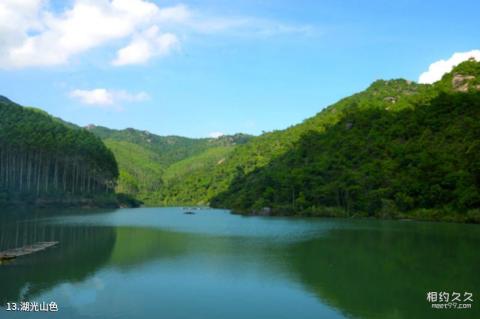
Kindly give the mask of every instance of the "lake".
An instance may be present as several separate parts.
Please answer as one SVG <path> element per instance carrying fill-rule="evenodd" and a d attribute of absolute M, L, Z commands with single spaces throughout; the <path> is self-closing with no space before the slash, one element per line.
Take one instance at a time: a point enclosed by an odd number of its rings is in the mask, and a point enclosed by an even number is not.
<path fill-rule="evenodd" d="M 138 208 L 94 211 L 70 210 L 4 211 L 0 212 L 0 250 L 41 241 L 60 241 L 56 247 L 0 265 L 0 300 L 3 307 L 9 302 L 56 302 L 60 312 L 44 314 L 0 310 L 0 318 L 180 318 L 480 318 L 480 227 L 476 225 L 397 221 L 268 217 L 248 217 L 233 215 L 225 210 L 204 209 L 196 210 L 194 215 L 186 215 L 181 208 Z M 427 300 L 428 292 L 458 293 L 465 299 L 465 293 L 472 293 L 472 309 L 432 309 L 432 303 Z"/>

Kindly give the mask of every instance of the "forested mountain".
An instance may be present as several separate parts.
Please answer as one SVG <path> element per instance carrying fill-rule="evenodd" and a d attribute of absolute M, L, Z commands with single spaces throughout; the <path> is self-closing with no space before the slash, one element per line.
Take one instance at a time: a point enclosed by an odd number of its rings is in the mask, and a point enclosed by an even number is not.
<path fill-rule="evenodd" d="M 218 138 L 190 138 L 178 136 L 159 136 L 150 132 L 137 130 L 132 128 L 128 128 L 123 130 L 115 130 L 93 125 L 90 125 L 85 128 L 104 140 L 110 140 L 123 142 L 127 142 L 138 145 L 156 153 L 158 157 L 157 162 L 165 167 L 191 156 L 196 155 L 210 148 L 220 146 L 226 146 L 242 144 L 249 140 L 250 136 L 245 134 L 241 134 L 222 136 Z"/>
<path fill-rule="evenodd" d="M 102 139 L 113 152 L 119 164 L 120 176 L 116 191 L 132 195 L 150 205 L 167 204 L 164 194 L 167 188 L 171 188 L 185 176 L 198 170 L 206 173 L 206 168 L 212 166 L 214 162 L 218 161 L 236 146 L 243 144 L 250 140 L 251 136 L 244 134 L 238 134 L 213 138 L 202 138 L 198 139 L 175 136 L 159 136 L 146 131 L 142 131 L 131 128 L 120 130 L 115 130 L 99 126 L 89 125 L 87 129 Z M 184 196 L 179 202 L 175 201 L 177 204 L 186 201 Z"/>
<path fill-rule="evenodd" d="M 51 117 L 46 113 L 37 109 L 23 107 L 4 97 L 0 98 L 0 202 L 4 203 L 13 201 L 28 202 L 34 202 L 40 200 L 49 200 L 53 198 L 65 200 L 78 199 L 88 196 L 113 193 L 118 173 L 117 164 L 112 152 L 106 147 L 99 138 L 86 130 L 73 128 L 63 124 L 61 120 Z"/>
<path fill-rule="evenodd" d="M 226 179 L 222 169 L 226 160 L 238 146 L 232 145 L 233 146 L 219 147 L 212 148 L 196 156 L 191 157 L 171 165 L 165 172 L 165 186 L 160 190 L 159 198 L 164 205 L 178 205 L 182 204 L 201 205 L 206 205 L 212 197 L 216 195 L 225 188 Z M 219 177 L 213 180 L 212 177 Z"/>
<path fill-rule="evenodd" d="M 273 213 L 294 214 L 348 216 L 356 214 L 399 217 L 408 216 L 419 218 L 480 222 L 480 108 L 480 63 L 471 60 L 461 64 L 434 85 L 420 85 L 400 80 L 376 82 L 364 92 L 343 100 L 327 108 L 315 117 L 285 131 L 269 134 L 277 136 L 268 142 L 268 134 L 252 141 L 234 152 L 226 164 L 230 168 L 225 175 L 230 181 L 226 190 L 212 199 L 212 206 L 227 207 L 246 212 L 260 211 L 265 207 L 271 208 Z M 279 152 L 272 156 L 271 145 L 278 145 Z"/>
<path fill-rule="evenodd" d="M 166 204 L 208 204 L 248 212 L 260 211 L 265 207 L 271 208 L 273 213 L 317 215 L 367 215 L 422 218 L 429 219 L 479 220 L 480 195 L 479 168 L 480 115 L 479 111 L 480 63 L 472 60 L 461 64 L 434 85 L 424 85 L 404 80 L 376 81 L 364 91 L 344 99 L 326 108 L 315 116 L 285 130 L 269 132 L 228 150 L 221 158 L 206 165 L 200 165 L 203 161 L 198 157 L 196 166 L 178 178 L 168 178 L 168 183 L 162 188 L 161 201 Z M 174 164 L 170 170 L 181 164 Z"/>
<path fill-rule="evenodd" d="M 116 190 L 119 192 L 134 195 L 138 197 L 158 191 L 163 185 L 162 177 L 164 170 L 160 162 L 158 154 L 137 144 L 124 141 L 117 141 L 108 139 L 103 141 L 113 152 L 119 164 L 120 172 L 118 183 Z"/>
<path fill-rule="evenodd" d="M 343 99 L 314 116 L 299 124 L 286 129 L 266 133 L 252 139 L 247 143 L 237 146 L 219 165 L 207 171 L 203 170 L 197 170 L 192 172 L 187 176 L 168 188 L 164 188 L 163 198 L 169 203 L 207 204 L 217 194 L 226 190 L 236 177 L 251 173 L 255 170 L 269 164 L 272 160 L 281 156 L 294 147 L 295 143 L 307 132 L 312 131 L 322 133 L 343 118 L 345 113 L 353 108 L 362 109 L 383 109 L 393 111 L 409 108 L 418 103 L 429 100 L 436 94 L 434 89 L 430 86 L 399 79 L 388 81 L 379 80 L 373 83 L 367 90 Z"/>
<path fill-rule="evenodd" d="M 51 116 L 40 110 L 20 106 L 0 96 L 0 184 L 2 197 L 37 198 L 56 195 L 60 197 L 98 193 L 120 192 L 132 195 L 150 205 L 206 205 L 230 208 L 240 212 L 264 212 L 295 215 L 407 217 L 480 222 L 480 62 L 469 60 L 459 65 L 434 85 L 423 85 L 401 79 L 375 82 L 364 91 L 341 100 L 301 123 L 283 130 L 269 132 L 257 137 L 239 134 L 217 138 L 194 139 L 176 136 L 161 136 L 133 129 L 117 130 L 91 125 L 84 129 Z"/>

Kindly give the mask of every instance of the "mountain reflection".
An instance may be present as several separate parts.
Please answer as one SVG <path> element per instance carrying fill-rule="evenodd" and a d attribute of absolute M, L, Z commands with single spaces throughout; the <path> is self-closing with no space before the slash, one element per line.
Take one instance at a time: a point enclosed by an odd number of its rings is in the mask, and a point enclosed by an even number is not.
<path fill-rule="evenodd" d="M 370 229 L 342 229 L 332 230 L 328 236 L 294 244 L 290 248 L 289 267 L 306 288 L 314 292 L 320 299 L 343 312 L 348 317 L 362 318 L 480 318 L 478 308 L 465 311 L 459 310 L 432 310 L 426 299 L 426 293 L 430 291 L 443 292 L 472 292 L 474 296 L 480 294 L 480 278 L 478 274 L 480 259 L 477 248 L 480 238 L 480 233 L 475 226 L 452 224 L 413 223 L 408 225 L 395 222 L 375 222 L 377 227 Z"/>
<path fill-rule="evenodd" d="M 2 250 L 40 241 L 59 241 L 60 245 L 0 266 L 0 303 L 30 300 L 44 296 L 60 298 L 65 306 L 70 307 L 72 317 L 79 308 L 74 303 L 76 299 L 61 299 L 63 282 L 73 294 L 81 290 L 91 303 L 92 311 L 96 311 L 97 317 L 110 316 L 101 305 L 108 300 L 119 300 L 117 306 L 128 318 L 130 309 L 119 304 L 132 302 L 148 304 L 158 302 L 163 308 L 179 303 L 188 297 L 191 310 L 180 307 L 171 308 L 172 314 L 185 310 L 185 318 L 203 309 L 204 302 L 211 306 L 208 298 L 223 298 L 228 293 L 232 302 L 214 306 L 219 317 L 233 307 L 235 298 L 244 299 L 243 314 L 257 313 L 270 314 L 275 310 L 277 316 L 289 317 L 289 300 L 303 300 L 311 310 L 304 317 L 314 318 L 319 315 L 360 318 L 463 318 L 480 317 L 475 305 L 469 311 L 453 310 L 432 310 L 425 297 L 428 291 L 471 292 L 474 297 L 480 295 L 480 279 L 478 272 L 480 257 L 476 250 L 480 237 L 479 228 L 471 225 L 387 222 L 367 220 L 324 220 L 276 219 L 268 220 L 259 218 L 245 219 L 227 214 L 199 214 L 189 220 L 176 210 L 159 212 L 140 209 L 134 213 L 106 212 L 55 217 L 42 214 L 17 215 L 13 219 L 0 215 L 0 246 Z M 86 283 L 97 279 L 105 284 L 106 289 L 95 293 Z M 283 302 L 274 309 L 263 307 L 263 302 L 277 302 L 276 297 Z M 156 220 L 156 224 L 149 227 L 137 224 L 139 220 Z M 255 296 L 259 291 L 270 292 L 272 296 Z M 145 312 L 140 316 L 148 318 L 152 312 Z M 183 231 L 184 225 L 190 225 L 189 231 Z M 169 228 L 161 228 L 168 221 Z M 317 236 L 312 235 L 317 227 Z"/>
<path fill-rule="evenodd" d="M 77 282 L 83 280 L 92 274 L 109 260 L 111 252 L 115 244 L 115 229 L 110 227 L 92 227 L 85 225 L 70 225 L 52 224 L 46 223 L 39 215 L 25 215 L 15 219 L 3 217 L 0 223 L 0 250 L 18 247 L 42 241 L 59 241 L 58 245 L 41 252 L 19 258 L 0 266 L 0 281 L 2 285 L 0 291 L 0 303 L 15 302 L 26 300 L 31 296 L 38 294 L 62 282 Z"/>

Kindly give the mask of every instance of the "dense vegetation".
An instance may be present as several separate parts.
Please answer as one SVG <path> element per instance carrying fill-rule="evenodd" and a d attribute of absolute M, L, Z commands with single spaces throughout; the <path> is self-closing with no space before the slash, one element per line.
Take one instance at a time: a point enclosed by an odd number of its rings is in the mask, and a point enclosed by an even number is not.
<path fill-rule="evenodd" d="M 86 128 L 103 140 L 108 140 L 126 142 L 138 145 L 157 154 L 157 162 L 164 168 L 172 164 L 189 157 L 200 153 L 210 148 L 220 146 L 226 146 L 244 143 L 250 139 L 250 135 L 238 134 L 230 136 L 222 136 L 219 138 L 202 138 L 198 139 L 176 136 L 159 136 L 146 131 L 142 131 L 131 128 L 123 130 L 114 130 L 99 126 L 90 125 Z"/>
<path fill-rule="evenodd" d="M 113 152 L 119 164 L 120 175 L 116 191 L 134 196 L 148 205 L 158 205 L 190 203 L 184 188 L 176 188 L 179 182 L 194 172 L 200 171 L 207 173 L 214 163 L 221 161 L 236 145 L 244 144 L 252 138 L 248 135 L 239 134 L 217 138 L 205 138 L 197 139 L 175 136 L 159 136 L 146 131 L 137 130 L 130 128 L 123 130 L 114 130 L 99 126 L 89 125 L 87 129 L 102 139 Z"/>
<path fill-rule="evenodd" d="M 63 199 L 78 199 L 88 196 L 92 197 L 113 192 L 118 174 L 117 164 L 111 151 L 104 145 L 100 139 L 86 130 L 67 126 L 60 120 L 52 117 L 42 111 L 31 108 L 25 108 L 14 103 L 4 97 L 0 97 L 0 202 L 4 204 L 17 201 L 24 202 L 34 202 L 40 200 Z"/>
<path fill-rule="evenodd" d="M 252 169 L 248 162 L 237 162 L 237 170 L 226 191 L 213 198 L 212 205 L 250 212 L 268 207 L 277 213 L 346 216 L 356 214 L 398 217 L 409 216 L 419 218 L 470 221 L 480 221 L 480 98 L 480 62 L 468 61 L 460 65 L 433 86 L 421 86 L 403 81 L 377 81 L 367 90 L 328 108 L 312 119 L 301 125 L 304 130 L 301 136 L 288 151 L 282 153 L 264 165 Z M 298 126 L 279 133 L 278 138 L 294 135 L 293 130 L 298 130 Z M 317 126 L 308 126 L 315 121 Z"/>
<path fill-rule="evenodd" d="M 222 169 L 225 161 L 237 146 L 219 147 L 212 148 L 198 155 L 186 159 L 172 165 L 166 170 L 164 178 L 165 180 L 165 187 L 159 192 L 159 197 L 163 204 L 168 205 L 180 205 L 187 204 L 198 205 L 207 204 L 212 197 L 218 194 L 221 190 L 225 189 L 226 180 L 224 179 L 222 174 L 218 174 L 218 169 Z M 215 176 L 219 179 L 210 179 Z"/>
<path fill-rule="evenodd" d="M 250 173 L 257 169 L 267 165 L 290 150 L 305 133 L 311 131 L 322 133 L 330 126 L 335 124 L 343 118 L 345 112 L 355 106 L 359 109 L 388 109 L 393 111 L 410 107 L 415 104 L 427 100 L 434 96 L 434 92 L 430 86 L 421 85 L 403 80 L 395 80 L 391 81 L 378 81 L 374 83 L 365 91 L 344 99 L 324 110 L 315 116 L 285 130 L 269 132 L 252 139 L 247 143 L 237 146 L 222 162 L 208 170 L 199 169 L 191 171 L 189 175 L 179 180 L 171 187 L 164 189 L 164 199 L 176 198 L 177 203 L 202 204 L 209 203 L 214 196 L 227 189 L 237 176 Z"/>
<path fill-rule="evenodd" d="M 117 192 L 130 194 L 137 197 L 142 197 L 147 194 L 157 191 L 163 186 L 162 176 L 163 172 L 162 166 L 158 161 L 159 155 L 154 152 L 144 148 L 139 145 L 124 141 L 117 141 L 108 139 L 103 142 L 113 151 L 119 164 L 120 172 L 118 184 L 116 188 Z"/>

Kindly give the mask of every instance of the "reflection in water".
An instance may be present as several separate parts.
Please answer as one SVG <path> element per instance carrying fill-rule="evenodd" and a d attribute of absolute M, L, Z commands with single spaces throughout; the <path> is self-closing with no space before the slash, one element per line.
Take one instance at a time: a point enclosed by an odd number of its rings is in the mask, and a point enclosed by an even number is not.
<path fill-rule="evenodd" d="M 83 280 L 93 273 L 103 264 L 107 262 L 115 243 L 115 230 L 110 227 L 100 227 L 94 228 L 86 226 L 50 225 L 42 222 L 41 215 L 21 215 L 16 219 L 4 214 L 0 224 L 0 250 L 22 246 L 41 241 L 59 241 L 59 245 L 41 252 L 19 258 L 0 266 L 0 281 L 2 285 L 0 296 L 0 302 L 3 306 L 7 302 L 26 300 L 64 281 L 74 282 Z"/>
<path fill-rule="evenodd" d="M 245 261 L 254 260 L 256 264 L 265 264 L 269 258 L 268 251 L 272 246 L 267 243 L 253 243 L 247 238 L 237 238 L 221 236 L 216 237 L 160 230 L 151 228 L 120 227 L 116 229 L 116 243 L 109 261 L 110 265 L 126 270 L 131 270 L 153 261 L 158 262 L 171 262 L 185 258 L 196 261 L 196 266 L 205 265 L 232 272 L 237 270 L 238 266 L 245 267 Z M 273 260 L 270 259 L 270 267 L 264 267 L 268 269 L 273 266 Z"/>
<path fill-rule="evenodd" d="M 468 225 L 338 220 L 267 218 L 245 218 L 214 210 L 201 211 L 194 216 L 185 216 L 180 209 L 157 209 L 119 210 L 112 212 L 87 213 L 75 211 L 55 216 L 48 212 L 10 215 L 4 214 L 0 223 L 0 245 L 2 249 L 44 240 L 56 240 L 61 243 L 57 248 L 18 259 L 14 263 L 0 267 L 1 303 L 23 300 L 57 300 L 68 318 L 150 318 L 156 314 L 171 318 L 243 318 L 247 317 L 304 318 L 464 318 L 480 317 L 476 308 L 462 311 L 432 310 L 425 299 L 427 291 L 468 291 L 480 297 L 479 255 L 476 250 L 480 235 L 478 227 Z"/>
<path fill-rule="evenodd" d="M 426 299 L 427 291 L 464 292 L 471 292 L 476 296 L 480 296 L 480 256 L 477 247 L 480 242 L 480 233 L 478 227 L 470 225 L 419 223 L 375 222 L 377 228 L 366 230 L 341 229 L 333 230 L 327 238 L 315 239 L 295 244 L 290 247 L 292 255 L 289 259 L 292 269 L 307 288 L 313 291 L 320 299 L 341 310 L 345 314 L 360 318 L 480 318 L 480 313 L 475 305 L 472 310 L 432 310 Z"/>

